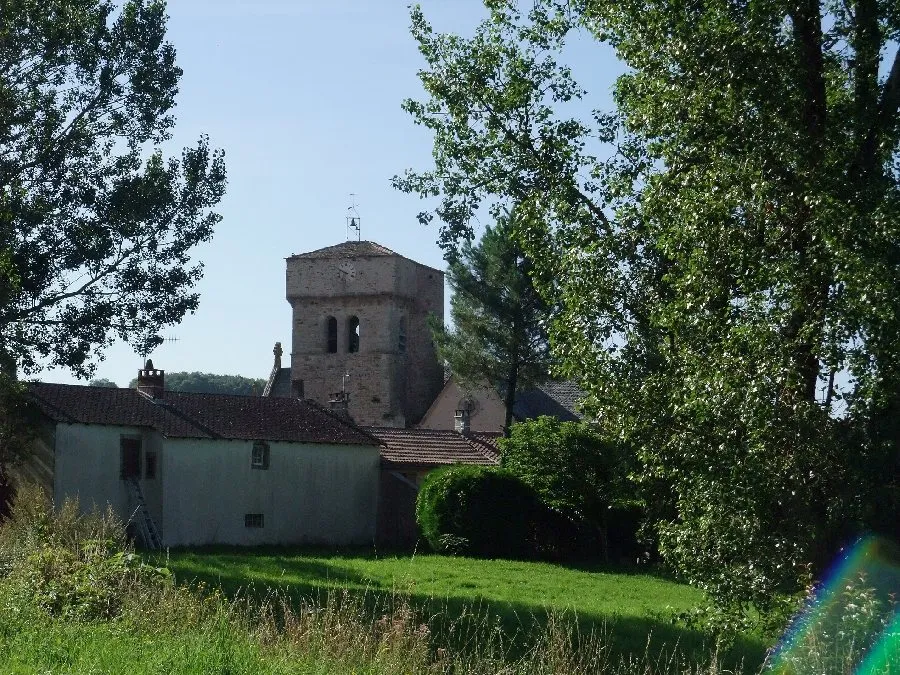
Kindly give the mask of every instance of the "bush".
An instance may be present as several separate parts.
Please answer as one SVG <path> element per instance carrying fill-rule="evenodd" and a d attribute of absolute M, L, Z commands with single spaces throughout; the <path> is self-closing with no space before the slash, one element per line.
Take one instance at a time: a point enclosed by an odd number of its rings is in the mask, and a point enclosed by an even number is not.
<path fill-rule="evenodd" d="M 142 593 L 168 579 L 169 571 L 145 564 L 129 547 L 121 521 L 111 509 L 82 514 L 77 500 L 66 500 L 57 511 L 40 488 L 27 485 L 17 492 L 9 518 L 0 527 L 0 577 L 18 600 L 40 608 L 51 615 L 79 619 L 109 619 L 118 615 L 126 595 L 137 590 Z"/>
<path fill-rule="evenodd" d="M 535 491 L 546 506 L 570 520 L 572 524 L 567 530 L 573 538 L 566 544 L 559 541 L 558 533 L 549 532 L 557 537 L 556 547 L 584 554 L 624 557 L 631 557 L 636 540 L 637 521 L 633 513 L 633 502 L 626 507 L 625 501 L 633 498 L 632 487 L 628 482 L 626 456 L 617 443 L 608 441 L 587 423 L 563 422 L 555 418 L 545 416 L 512 425 L 510 438 L 501 439 L 501 464 Z"/>
<path fill-rule="evenodd" d="M 416 508 L 417 521 L 424 537 L 432 549 L 440 552 L 488 557 L 527 557 L 534 554 L 533 533 L 540 502 L 535 492 L 508 471 L 492 467 L 455 465 L 430 472 L 419 490 Z"/>

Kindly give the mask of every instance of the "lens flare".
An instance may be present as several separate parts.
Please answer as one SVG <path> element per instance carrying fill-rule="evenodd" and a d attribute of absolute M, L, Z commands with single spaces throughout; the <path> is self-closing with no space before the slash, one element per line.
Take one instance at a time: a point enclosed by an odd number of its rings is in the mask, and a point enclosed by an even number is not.
<path fill-rule="evenodd" d="M 772 657 L 770 669 L 776 673 L 831 675 L 845 674 L 870 675 L 889 673 L 900 675 L 900 614 L 897 607 L 900 602 L 900 552 L 890 541 L 876 537 L 868 537 L 859 541 L 845 553 L 816 588 L 802 610 L 792 623 Z"/>

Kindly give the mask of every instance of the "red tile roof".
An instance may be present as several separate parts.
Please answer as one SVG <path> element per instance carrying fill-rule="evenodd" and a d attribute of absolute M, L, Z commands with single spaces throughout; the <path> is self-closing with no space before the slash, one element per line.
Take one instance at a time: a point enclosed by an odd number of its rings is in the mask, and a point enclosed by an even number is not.
<path fill-rule="evenodd" d="M 481 433 L 465 436 L 453 430 L 406 429 L 378 427 L 367 427 L 367 431 L 382 441 L 381 457 L 383 466 L 434 466 L 461 463 L 483 465 L 496 465 L 500 462 L 496 442 L 500 434 L 489 434 Z"/>
<path fill-rule="evenodd" d="M 467 438 L 469 442 L 480 447 L 483 452 L 496 460 L 495 463 L 499 463 L 500 455 L 499 440 L 504 436 L 499 432 L 472 432 Z"/>
<path fill-rule="evenodd" d="M 282 398 L 190 393 L 166 391 L 161 399 L 153 400 L 134 389 L 124 389 L 41 383 L 29 383 L 30 393 L 42 412 L 55 422 L 150 427 L 169 437 L 241 439 L 331 444 L 379 445 L 379 441 L 363 430 L 311 402 L 290 398 Z"/>

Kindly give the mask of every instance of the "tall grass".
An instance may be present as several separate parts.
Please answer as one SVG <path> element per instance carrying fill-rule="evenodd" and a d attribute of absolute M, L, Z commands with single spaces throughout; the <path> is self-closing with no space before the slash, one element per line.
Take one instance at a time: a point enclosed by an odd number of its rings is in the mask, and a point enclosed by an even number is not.
<path fill-rule="evenodd" d="M 333 589 L 315 598 L 300 599 L 275 592 L 228 597 L 203 584 L 192 587 L 176 585 L 165 569 L 148 565 L 130 549 L 122 525 L 111 512 L 82 515 L 76 502 L 66 502 L 57 511 L 39 491 L 30 489 L 21 493 L 10 519 L 0 527 L 0 672 L 9 673 L 282 673 L 429 673 L 534 675 L 551 673 L 643 675 L 728 674 L 715 651 L 699 661 L 687 658 L 675 649 L 622 655 L 610 649 L 610 636 L 604 632 L 582 633 L 576 617 L 553 613 L 526 650 L 512 650 L 510 636 L 488 616 L 462 619 L 442 629 L 441 636 L 431 632 L 435 617 L 425 616 L 401 595 L 379 595 L 376 604 L 347 591 Z M 457 630 L 453 640 L 444 639 Z"/>

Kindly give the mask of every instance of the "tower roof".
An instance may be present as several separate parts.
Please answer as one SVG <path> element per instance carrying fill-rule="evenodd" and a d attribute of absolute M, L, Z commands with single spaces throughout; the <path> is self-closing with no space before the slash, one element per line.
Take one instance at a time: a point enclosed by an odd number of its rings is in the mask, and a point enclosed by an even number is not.
<path fill-rule="evenodd" d="M 346 257 L 377 256 L 392 256 L 403 257 L 395 252 L 377 243 L 368 241 L 347 241 L 336 245 L 326 247 L 309 252 L 293 255 L 288 259 L 296 259 L 300 258 L 304 259 Z"/>

